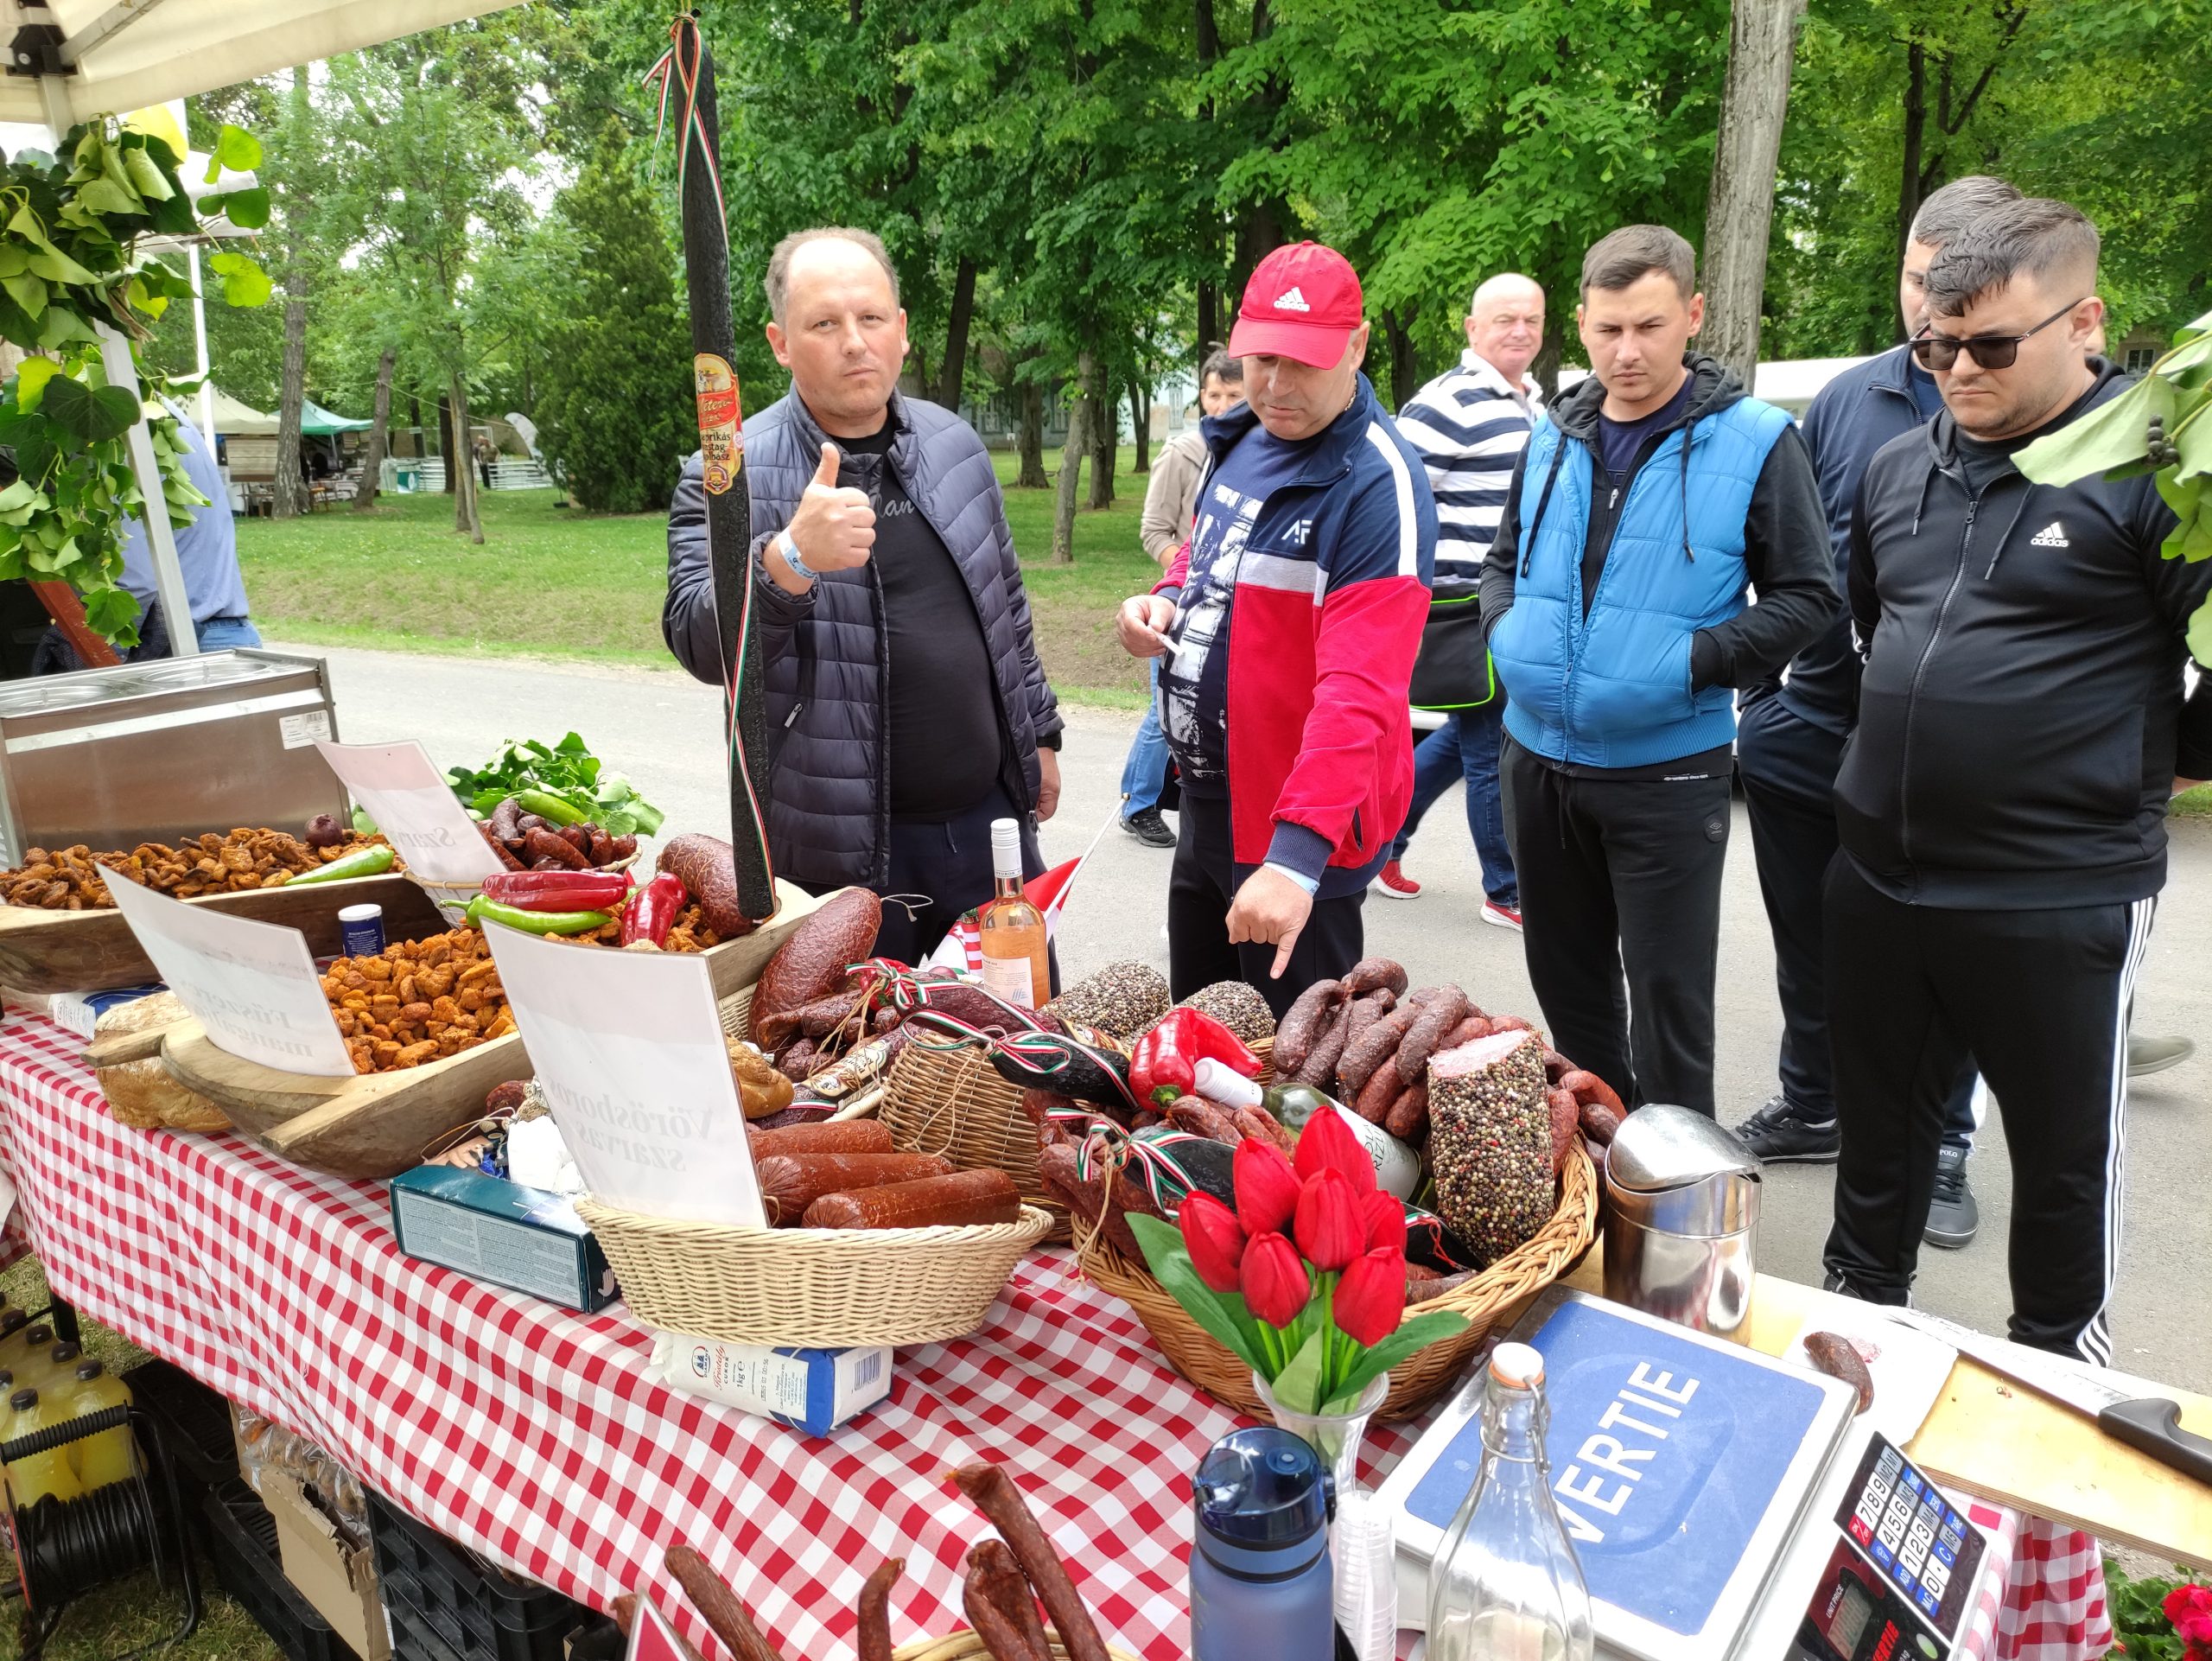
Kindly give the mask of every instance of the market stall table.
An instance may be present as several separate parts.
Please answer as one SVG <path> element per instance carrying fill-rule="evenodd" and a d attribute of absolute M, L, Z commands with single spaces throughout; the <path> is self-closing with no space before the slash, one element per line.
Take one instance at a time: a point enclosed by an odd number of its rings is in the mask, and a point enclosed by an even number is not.
<path fill-rule="evenodd" d="M 664 1547 L 684 1540 L 704 1550 L 792 1657 L 830 1658 L 849 1648 L 861 1581 L 885 1556 L 905 1556 L 909 1576 L 894 1601 L 894 1633 L 902 1639 L 957 1628 L 962 1555 L 987 1526 L 944 1479 L 957 1463 L 988 1456 L 1011 1464 L 1109 1634 L 1147 1661 L 1185 1654 L 1189 1470 L 1235 1419 L 1169 1371 L 1131 1314 L 1077 1276 L 1068 1253 L 1040 1252 L 1019 1268 L 985 1328 L 968 1340 L 901 1351 L 891 1400 L 827 1440 L 814 1441 L 654 1384 L 644 1371 L 647 1333 L 620 1308 L 588 1319 L 402 1257 L 393 1244 L 382 1186 L 327 1179 L 285 1164 L 234 1138 L 133 1133 L 112 1122 L 73 1036 L 41 1018 L 10 1013 L 0 1025 L 0 1151 L 21 1192 L 22 1220 L 59 1296 L 232 1397 L 321 1443 L 340 1463 L 434 1527 L 492 1559 L 600 1608 L 623 1591 L 648 1585 L 696 1639 L 705 1634 L 658 1568 Z M 1386 1429 L 1370 1440 L 1379 1474 L 1409 1443 Z M 2041 1592 L 2016 1575 L 2014 1596 L 2032 1603 Z M 1998 1617 L 1993 1594 L 1980 1613 L 1985 1631 Z"/>

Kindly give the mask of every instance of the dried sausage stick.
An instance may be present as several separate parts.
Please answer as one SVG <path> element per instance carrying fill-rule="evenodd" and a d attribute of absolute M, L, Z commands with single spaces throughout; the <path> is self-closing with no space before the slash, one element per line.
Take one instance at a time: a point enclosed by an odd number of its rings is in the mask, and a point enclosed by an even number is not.
<path fill-rule="evenodd" d="M 1342 982 L 1332 979 L 1316 982 L 1298 997 L 1278 1025 L 1273 1048 L 1273 1059 L 1279 1076 L 1287 1078 L 1301 1068 L 1325 1028 L 1320 1024 L 1344 997 Z"/>
<path fill-rule="evenodd" d="M 1595 1101 L 1624 1117 L 1627 1111 L 1618 1094 L 1598 1075 L 1583 1069 L 1567 1072 L 1560 1080 L 1558 1087 L 1567 1090 L 1575 1095 L 1578 1102 L 1586 1105 Z"/>
<path fill-rule="evenodd" d="M 1106 1647 L 1068 1572 L 1005 1468 L 987 1461 L 962 1467 L 954 1473 L 957 1485 L 996 1527 L 1043 1601 L 1070 1661 L 1109 1661 Z"/>
<path fill-rule="evenodd" d="M 1291 1077 L 1294 1081 L 1325 1089 L 1332 1079 L 1350 1034 L 1356 1002 L 1340 1002 L 1300 1066 Z"/>
<path fill-rule="evenodd" d="M 997 1537 L 986 1537 L 971 1549 L 968 1560 L 969 1567 L 969 1587 L 980 1591 L 985 1601 L 1011 1626 L 1022 1648 L 1021 1653 L 1038 1661 L 1052 1661 L 1049 1643 L 1031 1587 L 1009 1549 Z"/>
<path fill-rule="evenodd" d="M 718 1639 L 730 1651 L 737 1661 L 785 1661 L 779 1651 L 763 1637 L 742 1603 L 695 1549 L 681 1544 L 667 1548 L 664 1563 L 696 1606 Z"/>
<path fill-rule="evenodd" d="M 1355 1043 L 1349 1044 L 1337 1070 L 1342 1098 L 1356 1098 L 1381 1068 L 1393 1057 L 1421 1011 L 1409 999 L 1366 1028 Z"/>
<path fill-rule="evenodd" d="M 889 1599 L 893 1589 L 904 1573 L 905 1559 L 896 1557 L 879 1566 L 866 1580 L 859 1599 L 856 1643 L 858 1661 L 892 1661 L 893 1651 L 889 1629 Z"/>

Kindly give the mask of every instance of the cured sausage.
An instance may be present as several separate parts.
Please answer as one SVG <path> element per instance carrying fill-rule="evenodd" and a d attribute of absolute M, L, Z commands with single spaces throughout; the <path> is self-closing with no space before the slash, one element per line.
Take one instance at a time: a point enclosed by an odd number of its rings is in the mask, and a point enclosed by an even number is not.
<path fill-rule="evenodd" d="M 771 1226 L 797 1221 L 822 1195 L 950 1174 L 953 1168 L 949 1161 L 933 1154 L 883 1153 L 777 1155 L 756 1161 L 757 1181 Z"/>
<path fill-rule="evenodd" d="M 568 840 L 553 832 L 541 829 L 533 829 L 525 833 L 524 838 L 524 856 L 534 862 L 540 859 L 550 859 L 569 869 L 589 869 L 588 856 L 575 849 Z"/>
<path fill-rule="evenodd" d="M 1332 978 L 1316 982 L 1300 995 L 1278 1024 L 1272 1054 L 1278 1077 L 1290 1077 L 1304 1066 L 1323 1030 L 1323 1021 L 1344 997 L 1343 983 Z"/>
<path fill-rule="evenodd" d="M 1573 1070 L 1563 1074 L 1557 1085 L 1572 1092 L 1580 1103 L 1586 1105 L 1593 1102 L 1602 1104 L 1617 1115 L 1624 1116 L 1626 1111 L 1621 1098 L 1612 1088 L 1596 1074 L 1584 1070 Z"/>
<path fill-rule="evenodd" d="M 664 1556 L 664 1565 L 690 1598 L 715 1634 L 739 1661 L 784 1661 L 780 1654 L 761 1634 L 740 1600 L 721 1581 L 699 1553 L 686 1545 L 670 1546 Z"/>
<path fill-rule="evenodd" d="M 1564 1168 L 1570 1147 L 1580 1129 L 1580 1107 L 1573 1094 L 1562 1087 L 1554 1086 L 1547 1091 L 1547 1104 L 1549 1114 L 1554 1169 L 1556 1174 Z"/>
<path fill-rule="evenodd" d="M 968 1596 L 979 1596 L 1009 1626 L 1020 1645 L 1019 1656 L 1039 1661 L 1052 1661 L 1048 1641 L 1031 1587 L 1007 1545 L 997 1537 L 986 1537 L 972 1548 L 969 1555 Z M 979 1625 L 976 1630 L 989 1646 L 989 1636 Z M 971 1625 L 976 1625 L 974 1607 L 968 1606 Z"/>
<path fill-rule="evenodd" d="M 867 889 L 848 888 L 835 895 L 801 922 L 766 964 L 755 987 L 751 1012 L 753 1040 L 766 1047 L 760 1034 L 770 1018 L 801 1009 L 843 988 L 850 964 L 868 958 L 874 948 L 881 921 L 881 900 Z M 705 922 L 718 932 L 727 932 L 709 896 L 693 885 L 693 871 L 721 880 L 722 901 L 736 912 L 734 860 L 728 844 L 710 837 L 687 835 L 676 838 L 660 855 L 660 869 L 674 871 L 701 902 Z"/>
<path fill-rule="evenodd" d="M 1554 1050 L 1547 1047 L 1543 1058 L 1548 1081 L 1552 1085 L 1557 1085 L 1567 1072 L 1574 1070 L 1572 1063 Z"/>
<path fill-rule="evenodd" d="M 877 1119 L 859 1119 L 848 1121 L 811 1123 L 748 1131 L 748 1144 L 755 1163 L 770 1156 L 832 1154 L 887 1154 L 894 1151 L 890 1128 Z"/>
<path fill-rule="evenodd" d="M 1042 1601 L 1070 1661 L 1109 1661 L 1107 1648 L 1068 1573 L 1007 1472 L 998 1465 L 984 1462 L 960 1467 L 955 1473 L 954 1481 L 995 1526 Z"/>
<path fill-rule="evenodd" d="M 1230 1111 L 1192 1095 L 1184 1095 L 1167 1105 L 1163 1113 L 1167 1122 L 1178 1129 L 1232 1146 L 1243 1139 Z"/>
<path fill-rule="evenodd" d="M 1404 1089 L 1394 1068 L 1385 1066 L 1377 1067 L 1352 1104 L 1356 1112 L 1369 1122 L 1379 1125 L 1386 1124 L 1391 1109 Z"/>
<path fill-rule="evenodd" d="M 1375 1075 L 1394 1054 L 1408 1033 L 1419 1011 L 1408 1000 L 1370 1026 L 1355 1043 L 1349 1044 L 1338 1066 L 1338 1079 L 1344 1098 L 1357 1098 Z"/>
<path fill-rule="evenodd" d="M 996 1168 L 952 1172 L 948 1168 L 942 1174 L 823 1194 L 806 1207 L 803 1225 L 816 1229 L 858 1229 L 975 1225 L 1014 1223 L 1020 1219 L 1021 1197 L 1011 1175 Z"/>
<path fill-rule="evenodd" d="M 1395 1069 L 1402 1085 L 1410 1086 L 1422 1081 L 1429 1057 L 1437 1051 L 1446 1035 L 1471 1016 L 1471 1006 L 1465 992 L 1455 985 L 1443 986 L 1422 1008 L 1395 1054 Z"/>
<path fill-rule="evenodd" d="M 702 920 L 717 932 L 727 936 L 747 933 L 752 926 L 738 903 L 734 854 L 730 843 L 719 838 L 694 833 L 674 837 L 663 847 L 656 861 L 657 871 L 675 874 L 702 909 Z M 839 902 L 834 900 L 800 925 L 798 933 Z M 826 985 L 815 996 L 834 989 Z M 879 920 L 880 901 L 874 901 Z M 790 1002 L 803 1002 L 810 1000 L 799 997 Z M 620 838 L 615 839 L 619 854 Z"/>
<path fill-rule="evenodd" d="M 1296 1136 L 1263 1108 L 1247 1108 L 1236 1109 L 1232 1118 L 1240 1139 L 1257 1139 L 1271 1142 L 1287 1154 L 1295 1152 Z"/>
<path fill-rule="evenodd" d="M 1408 990 L 1408 977 L 1404 968 L 1395 961 L 1378 957 L 1362 959 L 1344 978 L 1344 985 L 1348 995 L 1357 999 L 1386 989 L 1395 996 L 1403 995 Z"/>
<path fill-rule="evenodd" d="M 1491 1035 L 1494 1028 L 1490 1018 L 1479 1013 L 1470 1015 L 1456 1025 L 1439 1044 L 1434 1053 L 1442 1053 L 1478 1039 Z"/>
<path fill-rule="evenodd" d="M 1816 1369 L 1854 1388 L 1859 1397 L 1855 1413 L 1865 1413 L 1874 1399 L 1874 1386 L 1868 1367 L 1858 1349 L 1847 1338 L 1823 1331 L 1808 1333 L 1802 1341 L 1808 1359 Z"/>
<path fill-rule="evenodd" d="M 1416 1138 L 1427 1126 L 1428 1116 L 1428 1091 L 1425 1085 L 1416 1084 L 1402 1089 L 1385 1115 L 1384 1126 L 1389 1134 L 1402 1140 Z"/>
<path fill-rule="evenodd" d="M 904 1574 L 905 1559 L 893 1558 L 879 1566 L 865 1581 L 858 1602 L 855 1640 L 857 1661 L 892 1661 L 893 1652 L 889 1624 L 889 1601 L 892 1591 Z"/>
<path fill-rule="evenodd" d="M 791 1041 L 776 1053 L 775 1061 L 776 1068 L 795 1081 L 804 1081 L 819 1066 L 826 1061 L 814 1040 L 800 1037 Z"/>
<path fill-rule="evenodd" d="M 1332 1081 L 1336 1068 L 1347 1042 L 1357 1001 L 1340 1002 L 1302 1065 L 1292 1077 L 1298 1082 L 1325 1089 Z"/>
<path fill-rule="evenodd" d="M 1609 1147 L 1622 1123 L 1624 1116 L 1598 1101 L 1593 1100 L 1580 1104 L 1580 1122 L 1586 1136 L 1603 1147 Z"/>
<path fill-rule="evenodd" d="M 1141 1247 L 1122 1212 L 1104 1206 L 1105 1183 L 1095 1177 L 1086 1183 L 1078 1174 L 1080 1151 L 1072 1142 L 1042 1145 L 1037 1156 L 1040 1179 L 1048 1193 L 1091 1227 L 1102 1231 L 1109 1243 L 1127 1259 L 1134 1263 L 1144 1262 Z"/>

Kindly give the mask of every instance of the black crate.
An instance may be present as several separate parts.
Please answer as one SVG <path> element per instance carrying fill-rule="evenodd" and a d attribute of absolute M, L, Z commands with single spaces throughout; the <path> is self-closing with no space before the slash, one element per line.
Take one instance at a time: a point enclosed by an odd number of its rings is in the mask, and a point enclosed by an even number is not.
<path fill-rule="evenodd" d="M 239 1477 L 229 1403 L 222 1396 L 167 1361 L 155 1359 L 143 1363 L 123 1376 L 136 1404 L 157 1422 L 161 1445 L 175 1470 L 188 1512 L 195 1507 L 206 1492 Z"/>
<path fill-rule="evenodd" d="M 208 1526 L 201 1537 L 201 1555 L 213 1567 L 216 1578 L 271 1639 L 289 1661 L 359 1661 L 354 1649 L 331 1627 L 287 1580 L 281 1567 L 276 1524 L 251 1487 L 235 1474 L 230 1480 L 207 1490 L 203 1505 Z"/>
<path fill-rule="evenodd" d="M 394 1661 L 563 1661 L 569 1636 L 595 1619 L 583 1606 L 549 1588 L 516 1582 L 410 1516 L 372 1489 L 367 1496 L 377 1571 L 392 1632 Z"/>

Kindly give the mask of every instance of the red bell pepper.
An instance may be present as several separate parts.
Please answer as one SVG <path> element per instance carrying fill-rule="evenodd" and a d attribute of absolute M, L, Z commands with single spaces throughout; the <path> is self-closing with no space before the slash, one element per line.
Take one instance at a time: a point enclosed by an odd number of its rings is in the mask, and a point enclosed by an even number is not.
<path fill-rule="evenodd" d="M 629 890 L 629 879 L 623 873 L 568 869 L 545 871 L 501 871 L 485 879 L 481 890 L 492 901 L 523 910 L 543 912 L 610 910 L 620 903 Z"/>
<path fill-rule="evenodd" d="M 1195 1090 L 1194 1068 L 1198 1060 L 1216 1060 L 1247 1079 L 1257 1076 L 1262 1065 L 1259 1058 L 1226 1026 L 1200 1009 L 1178 1006 L 1138 1039 L 1132 1053 L 1130 1069 L 1132 1091 L 1139 1098 L 1162 1105 Z"/>
<path fill-rule="evenodd" d="M 645 884 L 631 901 L 623 913 L 620 943 L 625 947 L 643 940 L 657 947 L 663 945 L 672 926 L 687 902 L 689 895 L 681 880 L 672 873 L 662 873 Z"/>

